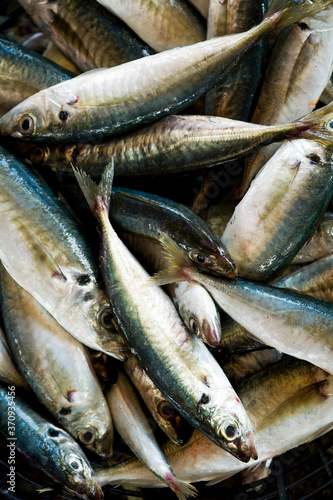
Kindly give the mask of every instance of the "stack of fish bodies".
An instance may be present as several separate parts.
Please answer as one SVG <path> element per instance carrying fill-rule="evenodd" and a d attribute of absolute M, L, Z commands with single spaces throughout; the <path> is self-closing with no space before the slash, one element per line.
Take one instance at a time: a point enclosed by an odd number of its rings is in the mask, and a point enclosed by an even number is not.
<path fill-rule="evenodd" d="M 1 381 L 28 392 L 30 388 L 61 426 L 56 429 L 24 401 L 17 398 L 19 451 L 78 498 L 102 498 L 101 485 L 127 483 L 143 487 L 168 486 L 181 500 L 196 493 L 191 481 L 218 481 L 326 432 L 333 426 L 331 378 L 333 374 L 332 305 L 332 215 L 325 213 L 333 195 L 333 103 L 328 100 L 333 63 L 333 0 L 300 1 L 274 0 L 265 14 L 247 2 L 213 2 L 200 6 L 208 17 L 207 22 L 186 2 L 139 1 L 132 10 L 125 2 L 106 0 L 95 2 L 19 0 L 34 22 L 82 73 L 78 77 L 10 41 L 0 40 L 1 106 L 6 112 L 0 120 L 1 145 L 0 154 L 0 296 L 5 336 L 1 336 Z M 250 184 L 255 168 L 248 167 L 241 187 L 229 193 L 228 200 L 209 208 L 202 218 L 177 201 L 131 189 L 112 186 L 114 177 L 146 178 L 199 171 L 252 153 L 258 147 L 287 139 Z M 19 158 L 31 165 L 78 180 L 83 196 L 78 214 L 83 222 L 88 206 L 99 223 L 101 249 L 99 269 L 97 247 L 89 242 L 73 213 Z M 110 468 L 93 471 L 78 443 L 103 458 L 112 457 L 114 427 L 138 458 Z M 113 358 L 117 382 L 102 388 L 92 361 L 93 350 Z M 170 439 L 163 447 L 158 443 L 124 369 L 160 427 Z M 267 47 L 276 42 L 268 60 L 262 92 L 250 123 L 265 55 L 260 40 L 270 33 Z M 207 115 L 186 115 L 186 107 L 205 95 Z M 41 456 L 29 452 L 30 438 L 38 441 L 43 448 Z M 185 420 L 196 429 L 186 444 Z M 8 408 L 8 392 L 1 388 L 1 407 Z M 327 84 L 323 107 L 312 112 Z M 301 262 L 304 266 L 288 274 L 288 265 Z M 219 309 L 231 316 L 224 326 Z M 269 346 L 265 352 L 250 354 L 263 344 Z M 288 68 L 287 82 L 273 76 L 282 74 Z M 207 183 L 203 182 L 199 197 L 207 195 Z M 221 348 L 218 356 L 204 345 Z M 6 435 L 7 422 L 3 419 L 1 433 Z M 10 81 L 21 91 L 12 93 Z M 291 427 L 293 436 L 280 430 Z"/>

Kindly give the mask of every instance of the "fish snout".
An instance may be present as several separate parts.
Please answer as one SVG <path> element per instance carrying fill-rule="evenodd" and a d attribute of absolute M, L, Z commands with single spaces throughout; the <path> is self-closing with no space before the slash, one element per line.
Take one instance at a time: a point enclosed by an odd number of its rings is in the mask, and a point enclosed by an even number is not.
<path fill-rule="evenodd" d="M 258 456 L 254 443 L 253 435 L 252 431 L 247 433 L 246 442 L 243 437 L 239 437 L 230 443 L 228 443 L 228 448 L 231 453 L 237 458 L 243 462 L 247 463 L 251 458 L 255 460 L 259 457 Z"/>

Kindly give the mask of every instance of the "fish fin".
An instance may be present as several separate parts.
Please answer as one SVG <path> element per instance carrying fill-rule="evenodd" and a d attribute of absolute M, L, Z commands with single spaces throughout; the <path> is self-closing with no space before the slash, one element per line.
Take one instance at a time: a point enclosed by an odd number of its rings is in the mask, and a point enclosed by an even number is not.
<path fill-rule="evenodd" d="M 54 488 L 48 487 L 44 487 L 46 488 L 36 489 L 36 491 L 39 495 L 40 494 L 47 492 L 55 491 L 54 490 Z"/>
<path fill-rule="evenodd" d="M 164 249 L 164 253 L 166 257 L 172 265 L 172 267 L 162 270 L 155 274 L 149 281 L 154 284 L 159 286 L 182 281 L 193 281 L 190 275 L 187 271 L 194 270 L 195 268 L 184 250 L 177 245 L 166 233 L 161 232 L 159 236 L 159 240 Z"/>
<path fill-rule="evenodd" d="M 292 0 L 273 0 L 271 3 L 264 20 L 269 20 L 272 24 L 272 30 L 278 29 L 279 30 L 292 24 L 298 22 L 305 17 L 316 13 L 326 8 L 331 4 L 333 0 L 302 0 L 298 1 Z"/>
<path fill-rule="evenodd" d="M 24 233 L 30 249 L 35 258 L 38 263 L 39 270 L 42 267 L 47 268 L 49 273 L 50 273 L 51 277 L 59 277 L 67 281 L 67 278 L 62 270 L 58 264 L 53 257 L 41 242 L 31 230 L 26 226 L 22 220 L 17 219 L 13 219 L 17 225 L 20 229 L 21 233 Z M 4 266 L 10 274 L 10 272 L 4 263 L 3 264 Z"/>
<path fill-rule="evenodd" d="M 248 484 L 265 478 L 270 475 L 271 471 L 269 468 L 269 463 L 267 463 L 271 461 L 263 461 L 253 466 L 243 470 L 240 473 L 242 480 L 242 484 Z"/>
<path fill-rule="evenodd" d="M 173 475 L 169 473 L 167 473 L 165 478 L 168 485 L 171 490 L 176 494 L 179 499 L 180 500 L 186 500 L 186 498 L 196 496 L 197 494 L 197 490 L 195 487 L 188 483 L 184 481 L 178 479 Z"/>
<path fill-rule="evenodd" d="M 299 120 L 297 120 L 293 123 L 303 123 L 308 125 L 308 129 L 301 133 L 301 136 L 307 139 L 320 141 L 325 143 L 331 143 L 333 138 L 333 102 L 325 106 L 306 115 Z"/>
<path fill-rule="evenodd" d="M 88 204 L 94 214 L 97 218 L 102 206 L 108 214 L 109 212 L 111 194 L 114 172 L 114 161 L 112 157 L 111 162 L 106 167 L 102 175 L 100 183 L 98 184 L 84 171 L 77 169 L 72 165 L 72 167 L 75 176 Z"/>
<path fill-rule="evenodd" d="M 206 486 L 213 486 L 227 479 L 233 475 L 234 475 L 234 472 L 230 471 L 231 472 L 223 472 L 222 475 L 219 476 L 206 483 Z"/>

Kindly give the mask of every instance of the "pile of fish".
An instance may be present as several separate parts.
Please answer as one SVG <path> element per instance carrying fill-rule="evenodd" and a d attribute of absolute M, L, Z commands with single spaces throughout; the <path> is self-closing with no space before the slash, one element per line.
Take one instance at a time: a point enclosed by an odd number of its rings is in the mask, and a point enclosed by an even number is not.
<path fill-rule="evenodd" d="M 23 19 L 33 35 L 18 41 L 14 30 L 5 22 L 0 41 L 0 300 L 3 330 L 0 334 L 0 433 L 8 438 L 8 407 L 15 417 L 16 450 L 70 494 L 83 499 L 102 499 L 105 484 L 150 488 L 169 487 L 181 500 L 196 495 L 195 482 L 204 481 L 214 484 L 244 470 L 244 481 L 269 474 L 270 459 L 333 429 L 333 216 L 329 209 L 333 193 L 333 0 L 272 0 L 269 4 L 240 0 L 188 2 L 184 0 L 126 2 L 114 0 L 19 0 L 5 3 L 8 18 Z"/>

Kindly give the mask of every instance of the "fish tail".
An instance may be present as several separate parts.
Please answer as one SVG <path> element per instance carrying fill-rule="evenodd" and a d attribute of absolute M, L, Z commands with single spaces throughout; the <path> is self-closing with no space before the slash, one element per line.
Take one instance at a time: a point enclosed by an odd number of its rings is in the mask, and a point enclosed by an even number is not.
<path fill-rule="evenodd" d="M 333 102 L 303 117 L 299 120 L 295 121 L 294 123 L 303 124 L 307 127 L 303 133 L 301 134 L 303 138 L 309 139 L 316 140 L 326 143 L 327 142 L 332 142 L 333 138 Z"/>
<path fill-rule="evenodd" d="M 114 162 L 113 159 L 106 167 L 102 175 L 100 183 L 98 184 L 85 172 L 75 168 L 72 164 L 74 174 L 91 210 L 97 218 L 98 218 L 101 211 L 105 211 L 109 213 L 111 194 L 114 172 Z"/>
<path fill-rule="evenodd" d="M 267 12 L 263 22 L 271 24 L 271 30 L 279 29 L 279 30 L 301 20 L 302 19 L 307 16 L 312 15 L 324 9 L 330 5 L 333 0 L 273 0 Z"/>
<path fill-rule="evenodd" d="M 181 281 L 192 281 L 190 271 L 195 269 L 195 267 L 185 251 L 181 248 L 166 234 L 162 232 L 159 237 L 159 240 L 164 249 L 165 257 L 171 262 L 172 266 L 169 268 L 162 270 L 157 273 L 149 280 L 152 284 L 160 286 Z"/>
<path fill-rule="evenodd" d="M 197 490 L 195 487 L 188 483 L 184 481 L 177 479 L 173 474 L 169 473 L 167 473 L 165 477 L 166 482 L 171 490 L 176 494 L 179 499 L 180 500 L 186 500 L 186 498 L 196 496 L 197 494 Z"/>

